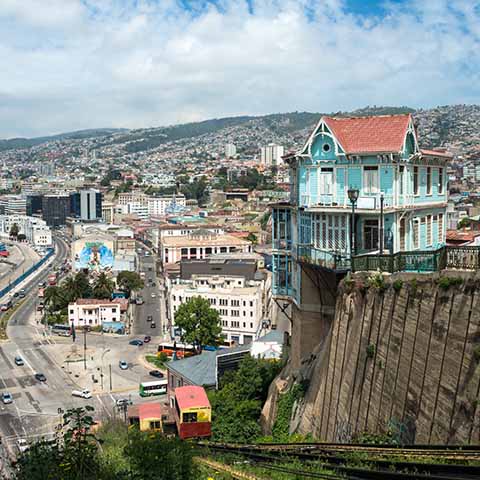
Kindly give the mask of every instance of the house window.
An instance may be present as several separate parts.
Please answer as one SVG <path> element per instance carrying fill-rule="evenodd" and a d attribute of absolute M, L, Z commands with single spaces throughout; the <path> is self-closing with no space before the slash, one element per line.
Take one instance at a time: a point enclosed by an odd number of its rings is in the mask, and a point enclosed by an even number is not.
<path fill-rule="evenodd" d="M 418 167 L 414 167 L 413 172 L 413 191 L 414 195 L 418 195 L 419 191 L 419 182 L 418 171 Z"/>
<path fill-rule="evenodd" d="M 161 422 L 158 420 L 154 421 L 150 421 L 150 428 L 151 430 L 156 429 L 160 429 L 161 427 Z"/>
<path fill-rule="evenodd" d="M 418 249 L 419 247 L 419 219 L 417 218 L 413 220 L 413 247 L 414 249 Z"/>
<path fill-rule="evenodd" d="M 443 194 L 443 168 L 439 168 L 438 171 L 438 193 L 439 195 Z"/>
<path fill-rule="evenodd" d="M 426 241 L 428 246 L 432 245 L 432 216 L 430 215 L 429 214 L 426 218 Z"/>
<path fill-rule="evenodd" d="M 426 176 L 426 193 L 427 195 L 431 195 L 432 191 L 432 184 L 431 167 L 427 167 Z"/>
<path fill-rule="evenodd" d="M 402 195 L 404 194 L 404 180 L 405 174 L 404 176 L 405 171 L 405 167 L 403 166 L 399 166 L 399 194 Z"/>
<path fill-rule="evenodd" d="M 377 219 L 373 220 L 365 220 L 363 227 L 363 242 L 365 250 L 374 250 L 378 248 L 379 236 L 379 231 L 378 220 Z"/>
<path fill-rule="evenodd" d="M 186 259 L 188 255 L 188 249 L 186 248 L 182 248 L 181 251 L 181 255 L 182 259 Z"/>
<path fill-rule="evenodd" d="M 331 195 L 333 192 L 333 168 L 321 168 L 319 174 L 319 195 Z"/>
<path fill-rule="evenodd" d="M 379 184 L 378 167 L 372 167 L 366 166 L 363 170 L 363 190 L 365 194 L 375 194 L 379 192 Z"/>

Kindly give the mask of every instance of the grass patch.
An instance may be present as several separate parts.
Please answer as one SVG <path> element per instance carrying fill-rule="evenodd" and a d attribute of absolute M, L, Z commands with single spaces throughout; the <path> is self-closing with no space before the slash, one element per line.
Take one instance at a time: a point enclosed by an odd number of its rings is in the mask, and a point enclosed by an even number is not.
<path fill-rule="evenodd" d="M 0 339 L 4 340 L 8 338 L 6 333 L 6 329 L 9 321 L 12 316 L 21 306 L 25 300 L 26 299 L 22 299 L 15 305 L 3 315 L 0 318 Z"/>
<path fill-rule="evenodd" d="M 163 353 L 163 356 L 161 353 L 159 356 L 153 355 L 146 355 L 145 359 L 146 359 L 147 362 L 160 369 L 166 369 L 166 364 L 169 360 L 167 355 Z"/>

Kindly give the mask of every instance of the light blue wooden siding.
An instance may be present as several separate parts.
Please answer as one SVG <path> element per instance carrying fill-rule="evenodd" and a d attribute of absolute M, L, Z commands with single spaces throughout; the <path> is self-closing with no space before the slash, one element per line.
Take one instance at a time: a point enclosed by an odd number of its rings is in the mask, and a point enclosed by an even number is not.
<path fill-rule="evenodd" d="M 311 152 L 312 158 L 315 163 L 322 161 L 336 161 L 334 141 L 330 136 L 321 134 L 322 135 L 317 136 L 313 143 L 311 148 Z M 325 152 L 324 146 L 328 146 L 329 150 Z"/>
<path fill-rule="evenodd" d="M 427 167 L 423 166 L 418 166 L 419 176 L 419 194 L 413 198 L 414 204 L 438 202 L 442 202 L 446 201 L 446 193 L 447 189 L 445 177 L 446 177 L 446 167 L 443 168 L 444 186 L 442 195 L 438 193 L 438 182 L 439 168 L 434 166 L 430 167 L 431 175 L 431 194 L 427 196 Z M 412 194 L 413 192 L 413 166 L 412 169 L 412 175 L 411 179 L 412 187 Z"/>
<path fill-rule="evenodd" d="M 299 186 L 298 190 L 300 199 L 299 197 L 298 202 L 299 200 L 299 205 L 302 205 L 302 196 L 306 195 L 306 178 L 307 174 L 306 172 L 306 168 L 303 164 L 302 166 L 300 166 L 298 175 L 299 181 Z"/>
<path fill-rule="evenodd" d="M 362 171 L 361 167 L 350 167 L 348 170 L 348 188 L 350 189 L 352 188 L 361 190 L 362 186 Z"/>
<path fill-rule="evenodd" d="M 318 167 L 310 167 L 309 169 L 310 173 L 309 182 L 309 186 L 310 204 L 317 204 L 318 202 Z"/>
<path fill-rule="evenodd" d="M 413 154 L 415 150 L 414 145 L 414 141 L 413 134 L 409 133 L 407 135 L 405 147 L 405 151 L 403 157 L 403 158 L 407 159 Z"/>
<path fill-rule="evenodd" d="M 348 203 L 346 197 L 345 180 L 345 176 L 346 168 L 336 168 L 336 200 L 337 204 L 341 205 L 345 203 Z"/>
<path fill-rule="evenodd" d="M 384 247 L 386 250 L 390 248 L 393 253 L 395 231 L 394 226 L 394 214 L 388 214 L 384 216 Z"/>
<path fill-rule="evenodd" d="M 387 165 L 389 166 L 379 166 L 380 189 L 385 195 L 389 196 L 393 195 L 393 185 L 394 177 L 393 166 Z"/>

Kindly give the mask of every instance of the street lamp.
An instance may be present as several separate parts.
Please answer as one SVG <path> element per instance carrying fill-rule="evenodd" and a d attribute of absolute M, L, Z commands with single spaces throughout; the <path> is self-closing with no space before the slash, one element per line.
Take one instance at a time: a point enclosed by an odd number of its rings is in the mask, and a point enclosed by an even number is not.
<path fill-rule="evenodd" d="M 351 203 L 352 208 L 351 217 L 350 240 L 350 251 L 351 269 L 353 265 L 352 259 L 354 255 L 356 255 L 355 227 L 355 205 L 358 199 L 359 195 L 359 190 L 351 188 L 347 191 L 348 197 Z"/>

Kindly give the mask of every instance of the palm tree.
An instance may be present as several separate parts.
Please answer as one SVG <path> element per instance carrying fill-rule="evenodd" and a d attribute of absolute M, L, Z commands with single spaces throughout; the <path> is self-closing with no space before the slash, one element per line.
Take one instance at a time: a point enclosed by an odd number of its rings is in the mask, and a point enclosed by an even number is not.
<path fill-rule="evenodd" d="M 56 286 L 50 286 L 45 289 L 44 296 L 44 302 L 48 309 L 49 313 L 55 312 L 63 309 L 68 305 L 68 301 L 64 294 L 60 288 Z"/>
<path fill-rule="evenodd" d="M 100 299 L 111 298 L 114 288 L 114 282 L 102 271 L 97 278 L 94 285 L 93 290 L 93 297 Z"/>

